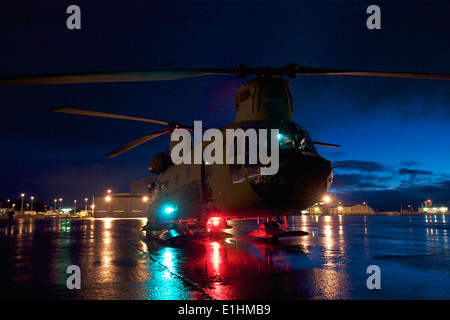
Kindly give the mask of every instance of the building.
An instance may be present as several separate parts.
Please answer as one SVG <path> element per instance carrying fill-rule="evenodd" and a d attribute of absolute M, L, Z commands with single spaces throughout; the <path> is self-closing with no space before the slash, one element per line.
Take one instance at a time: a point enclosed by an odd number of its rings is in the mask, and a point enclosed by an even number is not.
<path fill-rule="evenodd" d="M 367 203 L 359 204 L 350 204 L 344 205 L 342 201 L 338 199 L 336 194 L 327 194 L 324 198 L 322 202 L 317 203 L 313 206 L 307 209 L 305 213 L 314 214 L 320 214 L 324 215 L 331 214 L 329 215 L 348 214 L 375 214 L 375 212 Z"/>
<path fill-rule="evenodd" d="M 418 213 L 423 214 L 448 214 L 448 207 L 445 205 L 435 205 L 437 206 L 419 208 L 418 211 Z"/>
<path fill-rule="evenodd" d="M 327 207 L 328 213 L 329 214 L 375 214 L 375 211 L 371 207 L 366 204 L 348 204 L 350 205 L 331 206 Z"/>
<path fill-rule="evenodd" d="M 93 216 L 96 218 L 139 218 L 146 217 L 147 209 L 149 205 L 153 200 L 149 194 L 148 190 L 152 183 L 156 181 L 156 178 L 145 178 L 139 181 L 130 181 L 130 193 L 115 193 L 108 192 L 103 195 L 95 195 L 93 198 Z"/>
<path fill-rule="evenodd" d="M 418 209 L 418 213 L 421 214 L 448 214 L 448 206 L 445 204 L 438 204 L 434 203 L 433 205 L 433 200 L 428 199 L 422 203 L 422 207 Z"/>

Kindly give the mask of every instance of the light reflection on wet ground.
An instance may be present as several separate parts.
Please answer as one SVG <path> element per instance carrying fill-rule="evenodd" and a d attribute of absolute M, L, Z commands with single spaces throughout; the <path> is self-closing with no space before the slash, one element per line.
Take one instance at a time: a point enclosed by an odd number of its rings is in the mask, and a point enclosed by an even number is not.
<path fill-rule="evenodd" d="M 265 243 L 241 236 L 257 227 L 256 221 L 233 221 L 229 231 L 233 237 L 192 242 L 182 248 L 169 246 L 146 238 L 140 229 L 146 219 L 75 219 L 53 218 L 17 219 L 11 221 L 0 219 L 1 258 L 0 271 L 1 299 L 154 299 L 158 300 L 213 299 L 450 299 L 449 215 L 428 216 L 298 216 L 290 218 L 290 229 L 308 231 L 308 236 L 284 239 L 278 244 Z M 69 290 L 65 284 L 69 275 L 65 272 L 69 265 L 78 265 L 81 270 L 81 290 Z M 368 265 L 379 265 L 381 272 L 381 290 L 369 290 L 366 285 Z"/>

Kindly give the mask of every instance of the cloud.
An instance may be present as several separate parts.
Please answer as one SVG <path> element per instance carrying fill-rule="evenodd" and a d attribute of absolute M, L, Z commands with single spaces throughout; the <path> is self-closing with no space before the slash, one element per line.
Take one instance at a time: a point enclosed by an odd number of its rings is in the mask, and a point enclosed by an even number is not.
<path fill-rule="evenodd" d="M 407 167 L 420 165 L 420 163 L 413 161 L 402 161 L 397 165 L 385 165 L 377 162 L 356 160 L 346 160 L 338 163 L 345 165 L 334 171 L 334 180 L 330 192 L 338 193 L 338 197 L 346 203 L 361 203 L 365 201 L 375 209 L 382 211 L 391 211 L 395 210 L 399 211 L 402 205 L 404 209 L 410 204 L 415 210 L 421 205 L 421 201 L 430 198 L 438 203 L 445 204 L 450 204 L 450 175 L 439 175 L 429 170 L 414 169 Z M 427 179 L 420 179 L 423 175 Z"/>
<path fill-rule="evenodd" d="M 416 166 L 421 164 L 422 163 L 412 160 L 404 160 L 406 161 L 401 161 L 400 164 L 404 166 Z"/>
<path fill-rule="evenodd" d="M 414 175 L 414 177 L 418 175 L 430 175 L 433 173 L 430 171 L 424 170 L 410 169 L 406 168 L 402 168 L 398 170 L 401 175 L 410 175 L 413 177 Z"/>
<path fill-rule="evenodd" d="M 334 164 L 335 165 L 339 165 L 343 164 L 344 166 L 339 169 L 341 170 L 356 170 L 362 172 L 377 172 L 390 171 L 389 167 L 380 163 L 371 161 L 350 160 L 346 160 L 344 161 L 339 161 Z"/>

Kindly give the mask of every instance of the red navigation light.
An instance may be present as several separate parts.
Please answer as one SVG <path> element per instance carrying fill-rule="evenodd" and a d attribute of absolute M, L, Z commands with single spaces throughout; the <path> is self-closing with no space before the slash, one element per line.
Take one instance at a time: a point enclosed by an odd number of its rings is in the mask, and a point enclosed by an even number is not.
<path fill-rule="evenodd" d="M 215 227 L 219 226 L 220 222 L 221 219 L 217 217 L 212 217 L 214 218 L 211 218 L 213 226 Z"/>
<path fill-rule="evenodd" d="M 213 232 L 220 231 L 220 230 L 223 226 L 223 219 L 219 217 L 212 217 L 208 219 L 207 226 L 207 232 Z"/>

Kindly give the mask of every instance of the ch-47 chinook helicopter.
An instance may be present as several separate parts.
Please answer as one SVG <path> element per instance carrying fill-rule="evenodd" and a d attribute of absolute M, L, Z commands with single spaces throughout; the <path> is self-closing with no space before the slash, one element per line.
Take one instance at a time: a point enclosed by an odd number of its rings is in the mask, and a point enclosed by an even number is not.
<path fill-rule="evenodd" d="M 236 113 L 235 122 L 224 126 L 219 130 L 234 129 L 279 129 L 279 161 L 277 174 L 261 175 L 262 163 L 224 164 L 203 162 L 199 164 L 174 164 L 169 153 L 158 153 L 151 160 L 149 171 L 159 176 L 149 190 L 153 201 L 149 206 L 147 214 L 148 221 L 144 229 L 148 231 L 158 231 L 159 238 L 166 239 L 195 236 L 194 229 L 214 235 L 228 227 L 226 220 L 266 218 L 259 229 L 247 235 L 259 238 L 277 239 L 283 236 L 306 235 L 301 231 L 286 231 L 287 219 L 282 223 L 280 217 L 294 214 L 320 201 L 329 189 L 333 179 L 331 162 L 319 155 L 314 145 L 338 147 L 334 144 L 312 141 L 307 131 L 293 121 L 293 108 L 290 93 L 290 83 L 282 77 L 295 78 L 299 75 L 339 75 L 450 79 L 450 74 L 440 74 L 363 71 L 311 68 L 289 63 L 285 67 L 277 68 L 268 67 L 250 68 L 243 65 L 229 69 L 179 69 L 84 73 L 8 76 L 0 77 L 0 85 L 31 85 L 172 80 L 207 75 L 235 75 L 242 79 L 248 76 L 255 76 L 238 90 L 235 101 Z M 188 126 L 177 123 L 75 109 L 61 108 L 53 111 L 76 114 L 143 121 L 166 126 L 162 130 L 134 141 L 106 155 L 113 157 L 164 134 L 180 129 L 196 130 L 192 125 Z M 208 145 L 203 142 L 202 149 Z"/>

